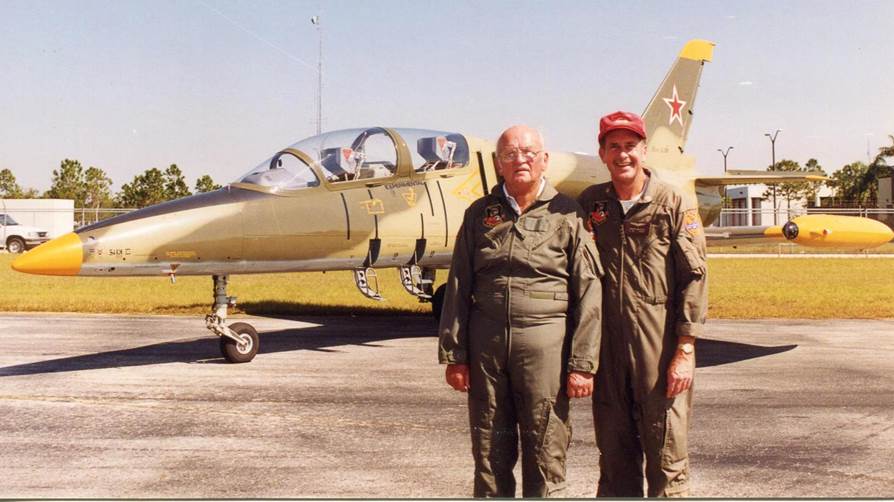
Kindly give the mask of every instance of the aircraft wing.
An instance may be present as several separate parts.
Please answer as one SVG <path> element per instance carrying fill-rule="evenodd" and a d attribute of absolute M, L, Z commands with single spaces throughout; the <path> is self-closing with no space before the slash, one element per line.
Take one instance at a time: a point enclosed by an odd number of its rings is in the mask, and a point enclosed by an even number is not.
<path fill-rule="evenodd" d="M 802 173 L 796 172 L 782 172 L 751 170 L 730 170 L 723 176 L 717 176 L 699 177 L 694 180 L 697 186 L 721 186 L 755 184 L 773 184 L 789 182 L 816 182 L 825 181 L 830 178 L 817 174 Z"/>

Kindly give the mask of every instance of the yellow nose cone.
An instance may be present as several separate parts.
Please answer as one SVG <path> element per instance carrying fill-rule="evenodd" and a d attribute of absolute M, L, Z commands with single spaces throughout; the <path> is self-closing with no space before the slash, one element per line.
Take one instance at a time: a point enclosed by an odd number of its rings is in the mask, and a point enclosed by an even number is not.
<path fill-rule="evenodd" d="M 27 252 L 13 261 L 12 268 L 17 271 L 31 274 L 50 275 L 77 275 L 80 271 L 83 260 L 83 249 L 81 240 L 76 233 L 69 233 L 41 245 Z"/>

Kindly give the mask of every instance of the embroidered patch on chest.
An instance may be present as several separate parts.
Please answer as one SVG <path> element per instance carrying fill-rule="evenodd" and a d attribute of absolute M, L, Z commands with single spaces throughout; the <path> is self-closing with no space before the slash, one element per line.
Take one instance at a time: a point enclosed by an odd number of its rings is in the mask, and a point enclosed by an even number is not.
<path fill-rule="evenodd" d="M 624 230 L 627 235 L 644 235 L 648 234 L 651 224 L 649 221 L 629 221 L 624 223 Z"/>
<path fill-rule="evenodd" d="M 590 214 L 589 219 L 590 224 L 593 229 L 597 226 L 603 224 L 608 218 L 607 201 L 594 201 L 594 207 Z"/>
<path fill-rule="evenodd" d="M 499 204 L 495 204 L 486 207 L 485 211 L 485 215 L 483 219 L 483 223 L 485 227 L 492 228 L 494 227 L 505 221 L 503 215 L 502 206 Z"/>

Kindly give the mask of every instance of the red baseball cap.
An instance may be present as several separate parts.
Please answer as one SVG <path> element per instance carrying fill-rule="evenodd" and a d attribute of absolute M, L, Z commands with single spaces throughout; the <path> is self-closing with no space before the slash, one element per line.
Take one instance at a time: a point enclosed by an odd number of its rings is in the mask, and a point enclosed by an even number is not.
<path fill-rule="evenodd" d="M 642 118 L 638 115 L 633 113 L 621 111 L 617 111 L 601 118 L 599 124 L 599 129 L 598 142 L 601 144 L 605 136 L 612 131 L 621 129 L 628 130 L 638 135 L 645 140 L 646 137 L 645 126 Z"/>

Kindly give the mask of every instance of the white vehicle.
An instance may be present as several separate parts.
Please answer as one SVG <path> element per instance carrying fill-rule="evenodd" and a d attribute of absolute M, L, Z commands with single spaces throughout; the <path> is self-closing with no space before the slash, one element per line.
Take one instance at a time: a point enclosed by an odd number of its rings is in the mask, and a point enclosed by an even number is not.
<path fill-rule="evenodd" d="M 39 228 L 20 224 L 7 214 L 0 213 L 0 248 L 6 248 L 9 253 L 21 253 L 28 249 L 30 249 L 50 240 L 47 231 Z"/>

